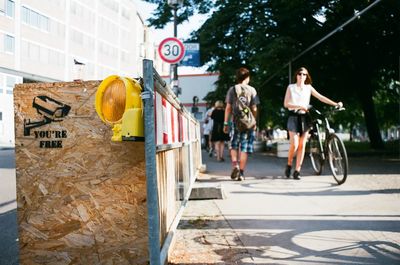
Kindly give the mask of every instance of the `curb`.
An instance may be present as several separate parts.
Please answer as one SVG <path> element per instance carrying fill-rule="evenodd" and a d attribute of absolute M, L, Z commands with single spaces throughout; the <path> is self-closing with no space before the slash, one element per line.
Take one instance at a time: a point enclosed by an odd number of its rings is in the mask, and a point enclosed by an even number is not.
<path fill-rule="evenodd" d="M 0 147 L 0 150 L 13 150 L 16 148 L 14 147 Z"/>

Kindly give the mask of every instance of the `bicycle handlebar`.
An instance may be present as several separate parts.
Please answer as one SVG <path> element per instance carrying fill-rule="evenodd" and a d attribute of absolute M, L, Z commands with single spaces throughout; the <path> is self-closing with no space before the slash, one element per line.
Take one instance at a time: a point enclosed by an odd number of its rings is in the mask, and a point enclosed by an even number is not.
<path fill-rule="evenodd" d="M 331 108 L 331 110 L 326 112 L 325 115 L 320 111 L 311 105 L 309 105 L 308 108 L 309 112 L 311 110 L 319 115 L 325 116 L 330 113 L 333 112 L 337 112 L 347 110 L 343 107 L 334 106 L 332 110 Z"/>
<path fill-rule="evenodd" d="M 347 109 L 343 107 L 338 107 L 336 106 L 334 107 L 335 111 L 343 111 Z"/>

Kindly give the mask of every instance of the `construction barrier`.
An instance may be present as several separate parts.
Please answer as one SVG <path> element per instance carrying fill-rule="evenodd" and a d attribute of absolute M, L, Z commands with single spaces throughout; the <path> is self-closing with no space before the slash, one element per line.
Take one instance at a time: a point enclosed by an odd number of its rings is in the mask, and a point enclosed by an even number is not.
<path fill-rule="evenodd" d="M 191 192 L 192 186 L 202 165 L 200 123 L 184 108 L 170 88 L 154 69 L 151 60 L 144 60 L 143 69 L 143 75 L 144 91 L 142 95 L 145 111 L 144 122 L 145 136 L 155 132 L 155 142 L 146 142 L 146 169 L 148 178 L 153 175 L 153 185 L 148 185 L 148 194 L 158 194 L 157 198 L 153 197 L 153 201 L 148 203 L 149 209 L 149 222 L 150 252 L 150 264 L 163 264 L 167 259 L 173 236 Z M 156 150 L 151 149 L 156 145 Z M 155 118 L 151 114 L 155 112 Z M 146 137 L 146 141 L 152 139 Z M 154 161 L 154 151 L 156 157 Z M 157 242 L 161 242 L 161 247 Z"/>
<path fill-rule="evenodd" d="M 165 264 L 173 239 L 173 235 L 191 191 L 191 187 L 197 175 L 201 160 L 199 123 L 186 111 L 154 70 L 151 61 L 145 59 L 143 78 L 132 82 L 144 89 L 138 94 L 143 104 L 132 103 L 133 110 L 124 117 L 143 117 L 128 126 L 114 126 L 112 131 L 110 125 L 104 122 L 96 112 L 94 105 L 96 93 L 102 82 L 96 81 L 23 84 L 17 85 L 14 90 L 16 141 L 15 147 L 16 157 L 17 192 L 20 264 L 149 264 Z M 130 132 L 142 122 L 143 130 L 133 130 L 137 137 L 126 137 Z M 121 138 L 114 137 L 119 129 Z"/>

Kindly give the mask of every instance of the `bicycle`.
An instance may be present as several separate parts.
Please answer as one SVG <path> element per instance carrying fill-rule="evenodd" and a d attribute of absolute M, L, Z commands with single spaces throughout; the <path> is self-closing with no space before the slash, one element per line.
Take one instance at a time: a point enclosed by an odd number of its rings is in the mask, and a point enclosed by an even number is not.
<path fill-rule="evenodd" d="M 319 176 L 322 172 L 325 162 L 328 161 L 332 174 L 338 185 L 343 184 L 346 180 L 348 172 L 348 159 L 345 146 L 343 142 L 331 127 L 327 117 L 328 117 L 334 112 L 346 110 L 343 108 L 336 108 L 323 114 L 312 106 L 310 108 L 310 112 L 317 114 L 317 118 L 313 119 L 313 115 L 311 115 L 312 119 L 312 129 L 310 130 L 309 147 L 309 154 L 314 172 Z M 324 126 L 324 130 L 320 128 Z M 325 135 L 322 134 L 324 131 Z"/>

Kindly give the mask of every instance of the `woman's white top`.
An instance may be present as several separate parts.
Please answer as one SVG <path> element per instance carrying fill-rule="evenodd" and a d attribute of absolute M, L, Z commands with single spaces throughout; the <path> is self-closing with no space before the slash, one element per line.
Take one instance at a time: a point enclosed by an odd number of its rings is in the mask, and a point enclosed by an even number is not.
<path fill-rule="evenodd" d="M 290 98 L 289 103 L 290 103 L 294 105 L 298 105 L 306 108 L 309 107 L 311 94 L 312 86 L 308 84 L 307 85 L 303 85 L 301 88 L 296 85 L 298 84 L 289 84 L 288 88 L 290 92 Z M 298 108 L 289 108 L 289 110 L 298 110 Z"/>

